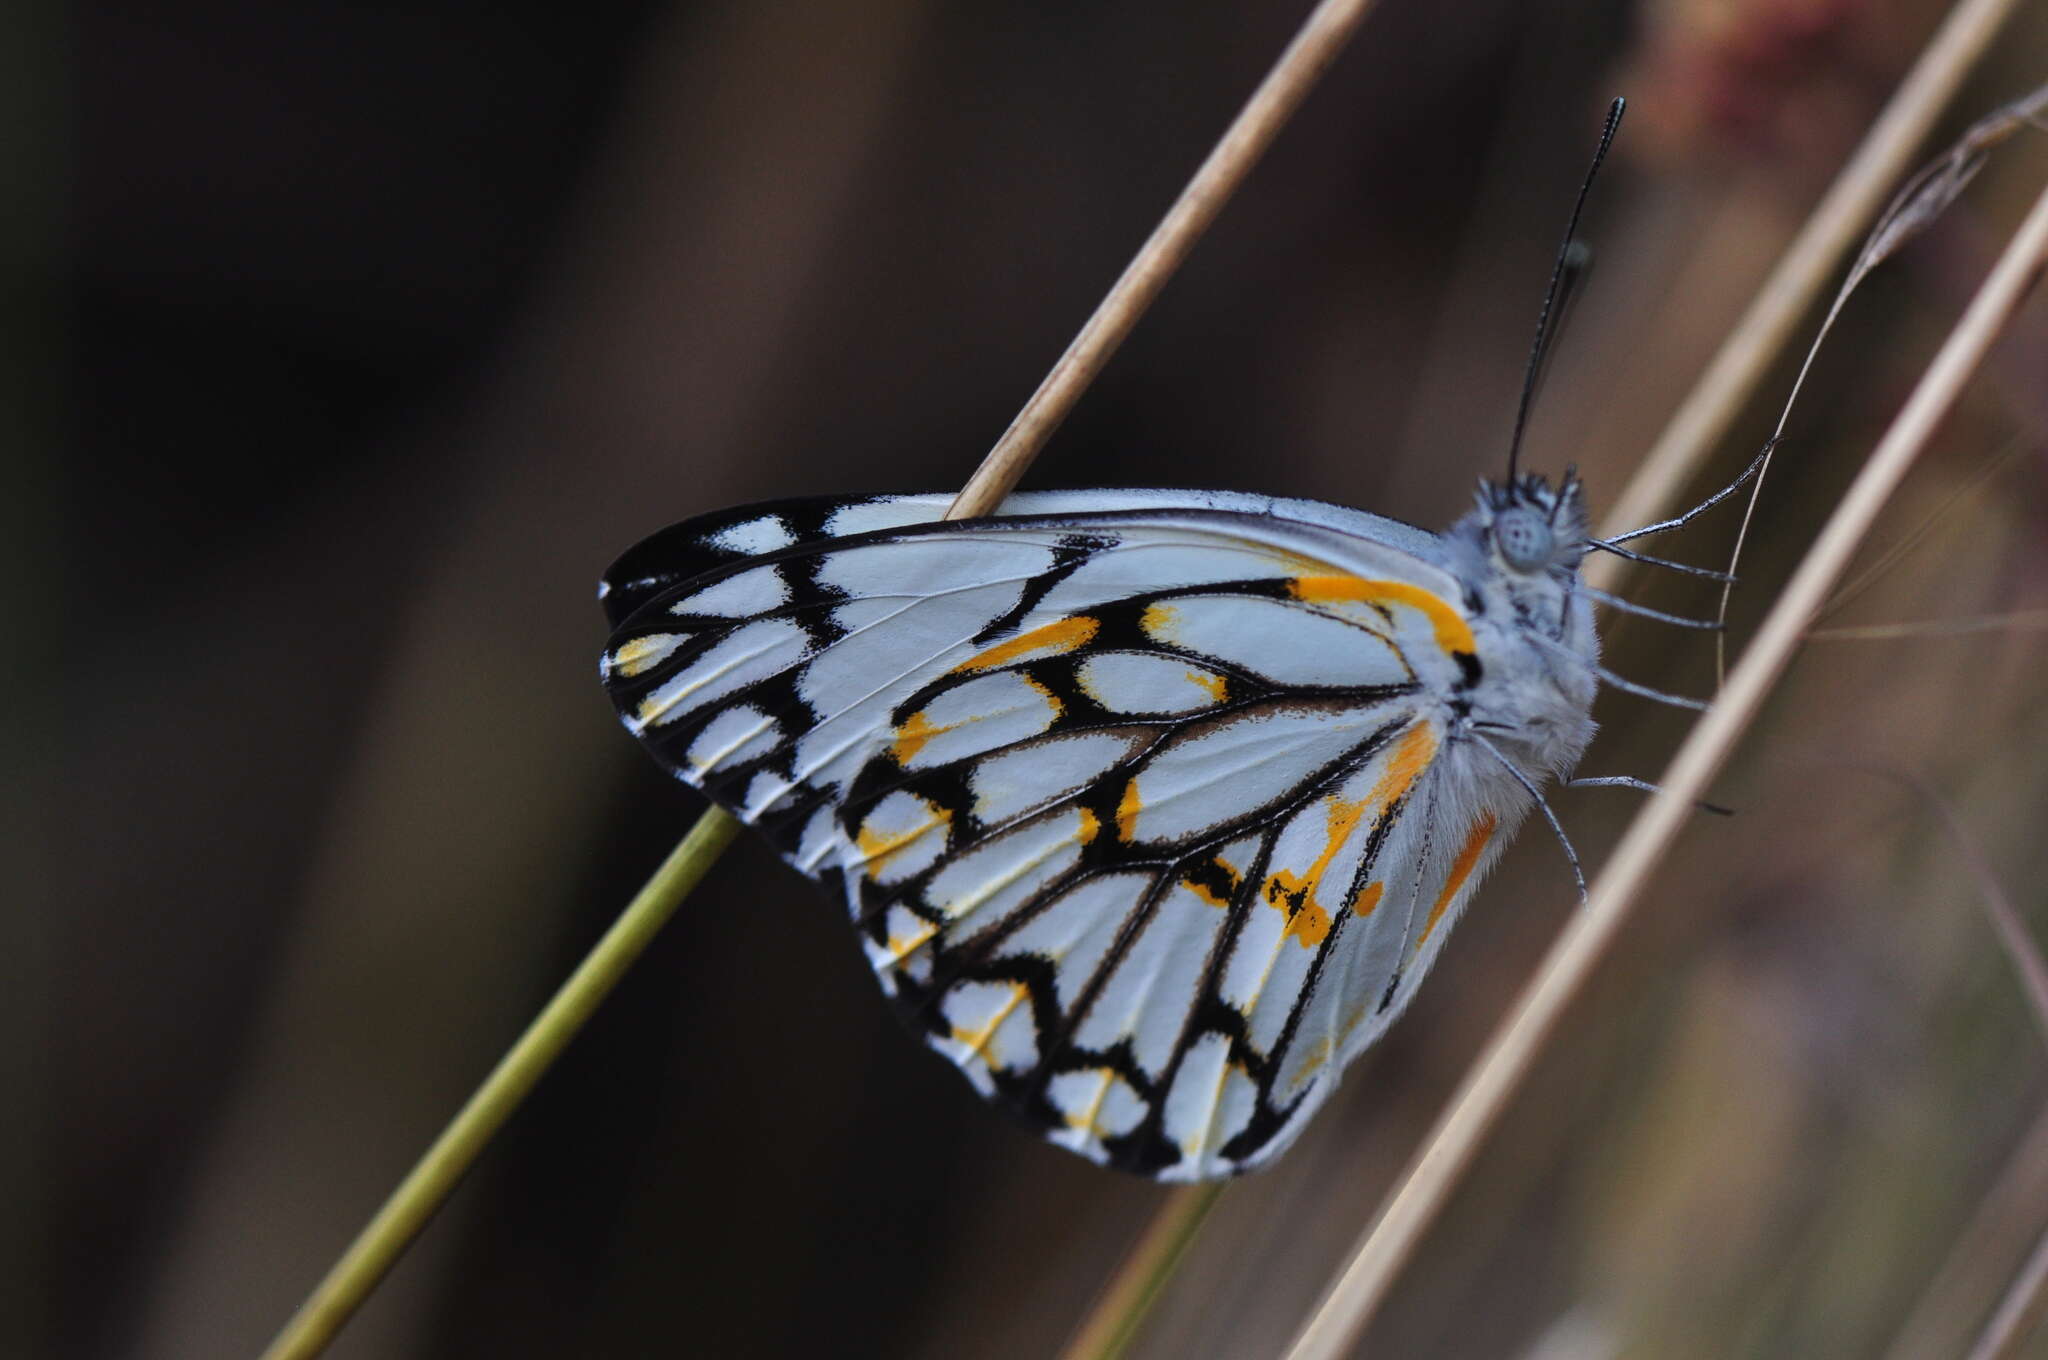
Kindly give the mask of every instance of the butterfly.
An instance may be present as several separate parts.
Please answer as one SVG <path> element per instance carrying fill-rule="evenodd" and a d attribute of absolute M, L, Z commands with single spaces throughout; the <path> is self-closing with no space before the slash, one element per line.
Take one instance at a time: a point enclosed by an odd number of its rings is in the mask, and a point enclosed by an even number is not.
<path fill-rule="evenodd" d="M 784 500 L 707 514 L 655 534 L 616 561 L 599 591 L 614 629 L 599 669 L 622 721 L 664 767 L 761 832 L 789 863 L 842 899 L 882 988 L 915 1031 L 990 1099 L 1061 1145 L 1101 1163 L 1171 1181 L 1201 1180 L 1254 1168 L 1285 1150 L 1355 1058 L 1404 1011 L 1482 878 L 1532 807 L 1541 810 L 1578 866 L 1539 789 L 1573 770 L 1595 731 L 1589 709 L 1602 682 L 1680 703 L 1601 668 L 1592 604 L 1636 609 L 1580 581 L 1584 553 L 1680 525 L 1733 492 L 1761 466 L 1678 518 L 1602 541 L 1591 537 L 1582 482 L 1518 475 L 1514 463 L 1578 217 L 1576 206 L 1539 323 L 1504 480 L 1481 483 L 1476 507 L 1442 534 L 1323 502 L 1210 491 L 1102 490 L 1015 494 L 988 518 L 944 521 L 945 495 Z M 1615 102 L 1599 147 L 1604 155 L 1621 111 Z"/>
<path fill-rule="evenodd" d="M 989 519 L 935 522 L 946 496 L 769 502 L 692 519 L 647 539 L 613 565 L 600 592 L 614 625 L 601 676 L 624 722 L 664 766 L 763 833 L 786 860 L 842 897 L 880 982 L 906 1019 L 986 1096 L 1085 1157 L 1170 1180 L 1205 1178 L 1251 1168 L 1285 1148 L 1334 1087 L 1340 1071 L 1399 1015 L 1546 776 L 1568 774 L 1591 738 L 1598 651 L 1588 595 L 1576 578 L 1588 531 L 1580 482 L 1526 477 L 1483 487 L 1477 508 L 1441 535 L 1338 505 L 1219 492 L 1140 490 L 1016 494 Z"/>

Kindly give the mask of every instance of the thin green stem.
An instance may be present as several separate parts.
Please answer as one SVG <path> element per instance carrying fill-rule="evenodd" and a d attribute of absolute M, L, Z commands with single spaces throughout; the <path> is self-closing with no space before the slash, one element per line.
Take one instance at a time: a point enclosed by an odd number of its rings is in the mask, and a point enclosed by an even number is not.
<path fill-rule="evenodd" d="M 719 808 L 706 811 L 462 1108 L 264 1352 L 265 1360 L 294 1360 L 319 1354 L 430 1220 L 485 1147 L 733 839 L 741 823 Z"/>
<path fill-rule="evenodd" d="M 1126 1352 L 1229 1182 L 1215 1181 L 1177 1189 L 1157 1214 L 1062 1355 L 1062 1360 L 1119 1360 Z"/>

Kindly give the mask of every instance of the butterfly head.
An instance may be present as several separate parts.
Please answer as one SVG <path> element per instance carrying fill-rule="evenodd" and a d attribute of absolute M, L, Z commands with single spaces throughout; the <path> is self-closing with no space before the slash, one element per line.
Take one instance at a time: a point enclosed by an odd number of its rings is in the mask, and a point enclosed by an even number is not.
<path fill-rule="evenodd" d="M 1532 630 L 1590 659 L 1596 650 L 1589 605 L 1577 585 L 1577 569 L 1587 550 L 1589 524 L 1581 482 L 1569 470 L 1555 489 L 1541 476 L 1518 476 L 1503 482 L 1481 482 L 1476 507 L 1445 534 L 1453 568 L 1467 588 L 1469 605 L 1487 621 L 1516 630 Z"/>
<path fill-rule="evenodd" d="M 1598 643 L 1589 600 L 1576 578 L 1590 529 L 1581 484 L 1569 470 L 1555 489 L 1539 476 L 1518 476 L 1501 483 L 1482 482 L 1476 506 L 1445 535 L 1452 567 L 1465 588 L 1485 671 L 1469 695 L 1470 713 L 1523 768 L 1562 772 L 1570 769 L 1592 736 L 1590 709 L 1595 692 Z"/>
<path fill-rule="evenodd" d="M 1580 481 L 1570 469 L 1554 491 L 1540 475 L 1519 476 L 1502 483 L 1481 481 L 1475 512 L 1459 524 L 1460 535 L 1492 565 L 1510 577 L 1547 577 L 1559 568 L 1574 572 L 1585 553 L 1588 522 Z"/>

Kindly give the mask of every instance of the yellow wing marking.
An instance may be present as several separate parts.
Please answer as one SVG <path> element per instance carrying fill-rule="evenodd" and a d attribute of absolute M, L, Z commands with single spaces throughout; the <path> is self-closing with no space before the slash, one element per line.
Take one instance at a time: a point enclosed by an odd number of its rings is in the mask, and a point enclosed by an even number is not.
<path fill-rule="evenodd" d="M 866 871 L 871 878 L 877 877 L 891 859 L 932 830 L 949 827 L 952 812 L 943 806 L 925 802 L 929 815 L 924 822 L 900 832 L 877 831 L 867 824 L 862 825 L 855 842 L 866 863 Z"/>
<path fill-rule="evenodd" d="M 663 632 L 649 634 L 628 640 L 616 649 L 611 659 L 612 667 L 620 677 L 630 678 L 638 675 L 671 654 L 685 637 L 680 634 Z"/>
<path fill-rule="evenodd" d="M 1329 1061 L 1332 1055 L 1332 1041 L 1327 1035 L 1316 1041 L 1304 1056 L 1288 1088 L 1290 1094 L 1299 1089 L 1317 1074 Z"/>
<path fill-rule="evenodd" d="M 1121 840 L 1128 842 L 1133 838 L 1136 823 L 1143 806 L 1137 780 L 1134 775 L 1128 782 L 1119 802 L 1116 817 L 1118 835 Z"/>
<path fill-rule="evenodd" d="M 1189 670 L 1184 672 L 1187 679 L 1208 693 L 1213 703 L 1220 705 L 1228 701 L 1228 678 L 1222 675 L 1203 671 Z"/>
<path fill-rule="evenodd" d="M 1157 640 L 1170 643 L 1176 640 L 1174 636 L 1178 629 L 1180 611 L 1174 606 L 1164 602 L 1154 602 L 1146 607 L 1141 615 L 1140 624 L 1142 631 Z"/>
<path fill-rule="evenodd" d="M 930 740 L 954 729 L 950 726 L 933 725 L 923 711 L 919 709 L 897 727 L 891 751 L 899 766 L 906 766 Z"/>
<path fill-rule="evenodd" d="M 973 1030 L 965 1030 L 957 1026 L 953 1027 L 951 1037 L 981 1057 L 992 1068 L 1002 1065 L 999 1056 L 989 1052 L 988 1047 L 996 1030 L 1029 994 L 1029 989 L 1024 983 L 1011 983 L 1011 997 L 981 1028 Z"/>
<path fill-rule="evenodd" d="M 1448 653 L 1476 654 L 1476 641 L 1470 627 L 1462 615 L 1436 594 L 1407 582 L 1367 579 L 1349 575 L 1310 575 L 1290 579 L 1290 592 L 1298 599 L 1308 603 L 1355 602 L 1376 605 L 1401 604 L 1418 610 L 1430 618 L 1437 644 Z"/>
<path fill-rule="evenodd" d="M 1478 859 L 1498 823 L 1492 812 L 1481 813 L 1454 862 L 1448 878 L 1433 905 L 1417 940 L 1417 950 L 1428 939 L 1431 932 L 1476 866 Z"/>
<path fill-rule="evenodd" d="M 926 923 L 923 929 L 911 936 L 899 936 L 892 934 L 887 938 L 886 947 L 892 956 L 890 962 L 892 966 L 901 965 L 908 956 L 921 948 L 938 934 L 940 928 L 937 924 Z"/>
<path fill-rule="evenodd" d="M 1065 1115 L 1066 1121 L 1070 1127 L 1083 1130 L 1093 1135 L 1100 1136 L 1097 1124 L 1104 1101 L 1116 1076 L 1114 1069 L 1102 1068 L 1097 1070 L 1101 1076 L 1101 1082 L 1093 1099 L 1085 1110 Z"/>
<path fill-rule="evenodd" d="M 1367 884 L 1353 903 L 1353 910 L 1356 915 L 1363 917 L 1370 915 L 1379 903 L 1384 892 L 1384 882 L 1374 881 Z"/>
<path fill-rule="evenodd" d="M 890 751 L 899 766 L 907 769 L 910 763 L 931 740 L 981 720 L 985 715 L 976 715 L 955 723 L 942 724 L 933 722 L 923 709 L 912 714 L 896 727 Z M 1051 709 L 1052 721 L 1056 721 L 1064 710 L 1063 702 L 1048 687 L 1026 675 L 1018 675 L 1018 679 L 1042 696 Z"/>
<path fill-rule="evenodd" d="M 968 672 L 984 670 L 1040 655 L 1050 656 L 1063 654 L 1085 645 L 1099 631 L 1099 621 L 1089 616 L 1078 615 L 1056 621 L 986 649 L 956 666 L 954 672 Z"/>

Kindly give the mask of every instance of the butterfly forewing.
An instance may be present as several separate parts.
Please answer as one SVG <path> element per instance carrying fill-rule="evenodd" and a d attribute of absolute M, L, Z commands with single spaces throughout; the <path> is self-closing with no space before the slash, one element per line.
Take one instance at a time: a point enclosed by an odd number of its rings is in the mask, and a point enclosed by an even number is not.
<path fill-rule="evenodd" d="M 915 1028 L 982 1091 L 1065 1145 L 1100 1161 L 1179 1180 L 1239 1170 L 1279 1151 L 1333 1084 L 1337 1070 L 1397 1013 L 1498 840 L 1491 821 L 1446 800 L 1443 700 L 1477 670 L 1466 605 L 1452 576 L 1375 518 L 1322 506 L 1288 520 L 1268 501 L 1199 493 L 1077 493 L 1012 502 L 1036 512 L 982 521 L 924 524 L 944 498 L 778 503 L 677 526 L 621 559 L 606 600 L 624 619 L 605 654 L 604 679 L 625 721 L 670 769 L 764 831 L 797 868 L 843 893 L 876 974 Z M 1372 526 L 1372 540 L 1345 531 L 1345 515 Z"/>

